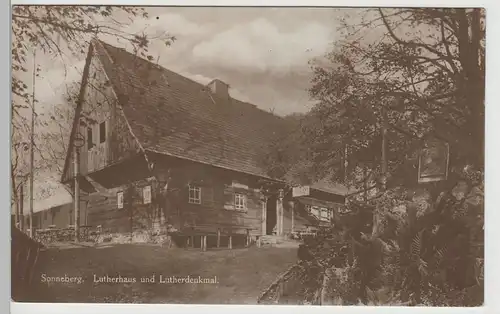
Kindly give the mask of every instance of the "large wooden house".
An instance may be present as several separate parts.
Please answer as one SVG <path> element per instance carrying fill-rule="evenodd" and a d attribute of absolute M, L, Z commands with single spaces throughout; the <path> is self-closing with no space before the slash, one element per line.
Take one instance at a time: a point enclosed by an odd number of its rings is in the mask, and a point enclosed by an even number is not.
<path fill-rule="evenodd" d="M 98 226 L 109 232 L 126 233 L 138 229 L 169 228 L 171 234 L 189 237 L 200 235 L 236 236 L 240 235 L 254 239 L 267 234 L 284 235 L 328 219 L 335 207 L 344 204 L 345 199 L 341 192 L 313 186 L 303 190 L 295 198 L 292 190 L 284 182 L 270 178 L 260 160 L 269 145 L 287 127 L 283 118 L 257 108 L 255 105 L 229 97 L 229 85 L 217 79 L 205 86 L 121 49 L 98 40 L 93 40 L 88 51 L 62 181 L 73 188 L 76 168 L 81 194 L 81 218 L 87 225 Z M 77 139 L 84 140 L 84 146 L 79 148 L 74 145 Z M 310 213 L 313 208 L 319 209 L 316 217 Z"/>

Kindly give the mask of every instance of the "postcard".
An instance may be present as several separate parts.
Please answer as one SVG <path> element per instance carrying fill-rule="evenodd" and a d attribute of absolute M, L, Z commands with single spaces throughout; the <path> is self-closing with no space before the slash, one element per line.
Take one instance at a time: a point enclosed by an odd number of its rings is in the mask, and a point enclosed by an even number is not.
<path fill-rule="evenodd" d="M 414 306 L 477 307 L 484 303 L 485 12 L 482 8 L 242 7 L 18 5 L 12 6 L 11 197 L 11 276 L 13 302 L 45 303 L 246 304 Z"/>

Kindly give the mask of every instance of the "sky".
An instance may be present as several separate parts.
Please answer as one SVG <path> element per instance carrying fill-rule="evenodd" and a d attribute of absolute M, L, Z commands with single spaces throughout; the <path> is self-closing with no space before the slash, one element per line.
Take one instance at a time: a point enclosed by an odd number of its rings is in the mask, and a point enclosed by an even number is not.
<path fill-rule="evenodd" d="M 231 85 L 232 96 L 241 100 L 249 101 L 265 110 L 271 110 L 280 115 L 307 111 L 312 107 L 307 90 L 311 76 L 309 61 L 316 57 L 320 57 L 330 50 L 336 39 L 338 9 L 320 8 L 208 8 L 152 7 L 147 9 L 150 18 L 135 18 L 131 24 L 122 28 L 124 32 L 133 33 L 161 34 L 167 32 L 177 38 L 172 46 L 166 47 L 160 40 L 151 42 L 149 51 L 160 65 L 202 83 L 207 83 L 215 77 Z M 84 63 L 84 54 L 77 57 L 69 57 L 63 61 L 46 56 L 38 56 L 37 61 L 43 70 L 37 85 L 37 97 L 41 102 L 49 105 L 61 102 L 61 93 L 69 81 L 79 79 Z M 123 40 L 104 35 L 101 39 L 111 44 L 128 48 Z"/>
<path fill-rule="evenodd" d="M 320 58 L 330 51 L 338 37 L 337 29 L 339 18 L 343 13 L 339 9 L 325 8 L 251 8 L 147 7 L 148 18 L 136 18 L 122 27 L 123 31 L 129 33 L 145 33 L 151 36 L 160 36 L 166 33 L 176 37 L 176 41 L 169 47 L 159 40 L 150 42 L 149 52 L 160 65 L 203 84 L 217 78 L 229 84 L 232 97 L 255 104 L 259 108 L 282 115 L 298 112 L 307 112 L 313 104 L 307 92 L 311 77 L 310 61 L 315 58 Z M 36 97 L 39 102 L 36 110 L 39 114 L 49 110 L 52 106 L 64 103 L 65 93 L 72 82 L 79 82 L 83 70 L 85 54 L 75 56 L 68 53 L 63 59 L 49 54 L 37 53 L 36 64 L 42 69 L 36 81 Z M 36 203 L 35 212 L 55 203 L 71 202 L 71 196 L 53 181 L 60 176 L 46 173 L 38 177 L 36 182 L 47 182 L 46 176 L 50 176 L 51 196 Z M 130 48 L 124 40 L 107 35 L 100 35 L 100 39 L 116 46 Z M 115 14 L 113 18 L 123 21 L 128 21 L 128 17 Z M 29 83 L 28 72 L 25 78 Z"/>

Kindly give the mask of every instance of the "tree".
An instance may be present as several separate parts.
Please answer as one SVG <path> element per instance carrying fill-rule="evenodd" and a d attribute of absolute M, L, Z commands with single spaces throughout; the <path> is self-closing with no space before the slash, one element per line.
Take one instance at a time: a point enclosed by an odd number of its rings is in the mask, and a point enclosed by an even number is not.
<path fill-rule="evenodd" d="M 479 9 L 468 10 L 458 9 L 375 9 L 367 11 L 366 20 L 358 25 L 343 25 L 349 33 L 338 49 L 326 56 L 333 66 L 313 65 L 314 75 L 310 95 L 319 102 L 312 114 L 318 116 L 329 131 L 342 135 L 342 143 L 350 146 L 349 162 L 356 165 L 358 157 L 380 156 L 380 138 L 383 119 L 386 114 L 389 124 L 390 162 L 395 170 L 398 161 L 421 144 L 421 138 L 435 137 L 451 143 L 452 155 L 460 159 L 454 161 L 457 169 L 471 163 L 480 170 L 484 166 L 484 13 Z M 373 39 L 368 38 L 371 32 L 379 31 L 380 35 Z"/>
<path fill-rule="evenodd" d="M 307 116 L 314 122 L 300 131 L 300 145 L 305 145 L 309 154 L 300 156 L 311 164 L 303 173 L 309 177 L 327 177 L 334 181 L 345 181 L 349 185 L 366 185 L 367 180 L 387 178 L 387 189 L 383 189 L 371 200 L 358 206 L 367 207 L 372 214 L 371 234 L 364 232 L 362 237 L 353 233 L 352 249 L 357 257 L 350 282 L 358 284 L 358 297 L 367 302 L 369 295 L 367 290 L 381 271 L 390 272 L 381 261 L 377 265 L 363 264 L 363 254 L 377 247 L 387 248 L 393 240 L 400 246 L 395 250 L 407 263 L 388 262 L 407 281 L 398 281 L 401 285 L 389 285 L 396 291 L 409 291 L 404 301 L 422 302 L 424 290 L 419 287 L 430 279 L 429 274 L 437 275 L 427 265 L 441 249 L 454 247 L 449 266 L 465 270 L 476 264 L 471 261 L 483 258 L 481 251 L 473 248 L 481 243 L 484 212 L 481 196 L 477 205 L 466 205 L 471 195 L 481 195 L 484 170 L 484 68 L 485 41 L 484 12 L 480 9 L 399 8 L 395 9 L 366 9 L 361 22 L 351 23 L 357 19 L 345 18 L 341 30 L 345 36 L 323 60 L 316 60 L 312 63 L 313 75 L 310 94 L 317 103 Z M 419 151 L 426 139 L 438 139 L 450 143 L 450 164 L 449 179 L 445 182 L 418 187 L 416 165 Z M 447 280 L 441 294 L 469 286 L 471 276 L 454 274 L 463 281 L 459 284 Z M 414 210 L 420 199 L 415 192 L 426 194 L 423 210 Z M 403 219 L 394 219 L 394 209 L 403 207 Z M 395 225 L 398 233 L 387 236 L 388 225 Z M 456 189 L 462 189 L 463 198 L 455 196 Z M 432 232 L 436 226 L 442 233 L 437 236 Z M 293 162 L 284 167 L 292 173 Z M 457 248 L 457 238 L 461 239 L 462 247 Z M 383 155 L 383 141 L 388 143 Z M 343 169 L 345 158 L 348 162 L 347 169 Z M 433 245 L 438 239 L 442 239 L 438 246 Z"/>
<path fill-rule="evenodd" d="M 59 175 L 63 172 L 64 163 L 68 147 L 75 110 L 76 102 L 79 92 L 79 84 L 74 81 L 66 90 L 64 102 L 55 104 L 45 112 L 41 114 L 37 123 L 40 129 L 35 139 L 36 146 L 35 148 L 39 158 L 40 167 L 50 172 L 54 172 Z"/>
<path fill-rule="evenodd" d="M 30 52 L 35 47 L 44 53 L 63 58 L 67 53 L 82 54 L 86 52 L 89 40 L 94 36 L 107 34 L 121 38 L 146 51 L 151 38 L 144 34 L 133 34 L 122 31 L 127 22 L 122 22 L 114 17 L 120 14 L 130 18 L 139 17 L 149 17 L 144 8 L 119 6 L 14 6 L 12 16 L 12 46 L 13 78 L 12 91 L 14 95 L 22 98 L 26 103 L 30 103 L 28 87 L 18 74 L 28 71 L 26 61 Z M 176 38 L 167 34 L 163 34 L 152 39 L 164 41 L 168 47 Z M 20 103 L 15 105 L 14 111 L 21 107 Z"/>
<path fill-rule="evenodd" d="M 150 40 L 162 40 L 168 47 L 176 38 L 166 33 L 152 38 L 144 33 L 139 34 L 129 33 L 123 30 L 127 23 L 127 17 L 130 21 L 135 17 L 148 17 L 147 13 L 143 8 L 135 7 L 111 6 L 14 6 L 12 13 L 12 42 L 11 46 L 12 64 L 12 90 L 13 100 L 11 105 L 12 119 L 11 171 L 13 195 L 13 202 L 17 203 L 18 188 L 22 182 L 16 182 L 25 180 L 29 174 L 28 168 L 29 164 L 26 153 L 29 149 L 30 120 L 28 112 L 32 105 L 36 106 L 37 102 L 30 93 L 31 66 L 27 65 L 32 51 L 59 58 L 64 62 L 66 56 L 85 54 L 90 38 L 101 35 L 111 35 L 122 39 L 132 44 L 141 55 L 146 56 Z M 37 121 L 37 126 L 47 127 L 50 121 L 52 126 L 56 125 L 56 131 L 42 132 L 36 142 L 37 164 L 34 168 L 45 168 L 49 165 L 56 170 L 60 170 L 60 160 L 65 153 L 66 143 L 62 136 L 66 134 L 67 126 L 65 121 L 72 121 L 69 115 L 72 111 L 62 107 L 49 108 L 50 120 Z M 35 74 L 39 76 L 41 69 L 38 65 Z"/>

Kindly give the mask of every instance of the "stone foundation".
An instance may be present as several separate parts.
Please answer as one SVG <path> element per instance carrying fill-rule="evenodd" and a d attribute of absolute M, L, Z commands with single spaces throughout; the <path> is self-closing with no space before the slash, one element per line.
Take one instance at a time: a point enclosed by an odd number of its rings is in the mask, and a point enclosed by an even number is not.
<path fill-rule="evenodd" d="M 165 230 L 137 230 L 132 233 L 128 232 L 122 233 L 115 233 L 103 232 L 102 230 L 88 227 L 81 227 L 80 232 L 80 242 L 84 242 L 98 244 L 104 243 L 117 244 L 135 243 L 142 244 L 154 244 L 172 247 L 173 242 Z M 38 230 L 36 232 L 36 239 L 45 245 L 53 243 L 70 242 L 74 242 L 75 238 L 73 228 L 67 228 L 57 229 Z"/>

